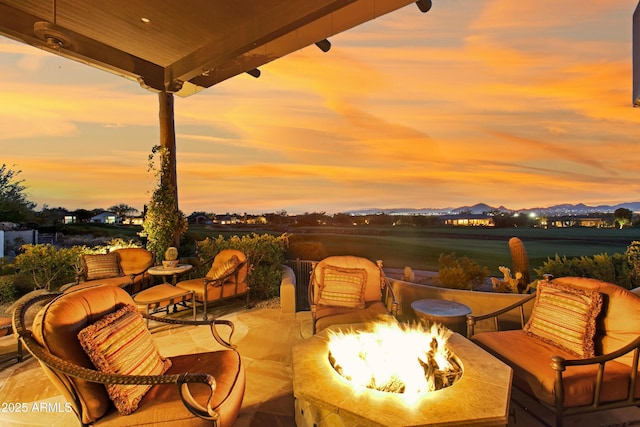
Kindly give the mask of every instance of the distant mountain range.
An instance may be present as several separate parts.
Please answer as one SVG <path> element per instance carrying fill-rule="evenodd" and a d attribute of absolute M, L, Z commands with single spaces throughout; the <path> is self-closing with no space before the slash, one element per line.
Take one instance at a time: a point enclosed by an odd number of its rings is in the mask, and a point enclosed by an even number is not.
<path fill-rule="evenodd" d="M 497 207 L 493 207 L 484 203 L 480 203 L 470 206 L 463 206 L 455 208 L 450 207 L 446 208 L 408 208 L 382 209 L 374 208 L 348 211 L 347 213 L 355 215 L 369 215 L 382 213 L 392 215 L 441 215 L 467 213 L 480 214 L 494 211 L 527 213 L 534 212 L 539 215 L 582 215 L 596 213 L 612 213 L 619 208 L 625 208 L 635 212 L 640 212 L 640 202 L 631 202 L 614 205 L 607 205 L 589 206 L 582 203 L 576 204 L 561 204 L 543 208 L 539 207 L 523 209 L 509 209 L 503 206 Z"/>

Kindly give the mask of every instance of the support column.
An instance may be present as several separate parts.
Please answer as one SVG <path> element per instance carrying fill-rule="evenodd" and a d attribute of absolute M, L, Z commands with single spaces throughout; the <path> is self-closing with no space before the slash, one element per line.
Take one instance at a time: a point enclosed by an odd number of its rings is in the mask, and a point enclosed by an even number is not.
<path fill-rule="evenodd" d="M 174 99 L 172 93 L 164 92 L 159 92 L 159 111 L 160 133 L 160 143 L 161 147 L 166 148 L 167 155 L 169 156 L 170 181 L 174 190 L 175 210 L 178 211 L 178 197 L 176 151 L 176 145 L 174 119 Z M 179 237 L 177 232 L 174 239 L 174 246 L 179 248 Z"/>

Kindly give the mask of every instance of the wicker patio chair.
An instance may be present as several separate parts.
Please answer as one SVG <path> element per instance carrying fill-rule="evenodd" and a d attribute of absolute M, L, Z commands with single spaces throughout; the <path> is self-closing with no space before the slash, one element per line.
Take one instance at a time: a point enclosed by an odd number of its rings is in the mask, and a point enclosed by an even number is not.
<path fill-rule="evenodd" d="M 41 295 L 24 303 L 15 310 L 13 319 L 14 331 L 27 349 L 39 362 L 47 375 L 69 402 L 83 425 L 200 425 L 229 426 L 233 424 L 240 410 L 245 388 L 245 372 L 240 356 L 230 342 L 234 329 L 233 323 L 224 320 L 194 321 L 154 317 L 132 311 L 133 299 L 122 288 L 106 285 L 99 285 L 66 293 Z M 210 326 L 213 338 L 226 349 L 210 352 L 174 356 L 169 359 L 171 366 L 162 374 L 131 375 L 111 373 L 124 371 L 97 369 L 81 343 L 83 331 L 92 330 L 128 310 L 131 318 L 135 319 L 135 336 L 142 335 L 151 342 L 151 346 L 138 345 L 144 348 L 156 347 L 146 327 L 141 331 L 140 322 L 144 325 L 143 317 L 150 317 L 156 321 L 173 324 Z M 146 385 L 150 386 L 130 415 L 124 415 L 113 393 L 113 385 Z M 137 352 L 128 328 L 118 324 L 117 335 L 109 335 L 120 351 L 126 346 L 127 358 Z M 37 314 L 30 330 L 25 325 L 25 314 L 32 305 L 44 301 L 48 302 Z M 217 331 L 218 324 L 230 329 L 228 340 L 223 339 Z M 124 393 L 124 389 L 117 386 L 118 393 Z M 167 358 L 160 358 L 165 364 Z"/>

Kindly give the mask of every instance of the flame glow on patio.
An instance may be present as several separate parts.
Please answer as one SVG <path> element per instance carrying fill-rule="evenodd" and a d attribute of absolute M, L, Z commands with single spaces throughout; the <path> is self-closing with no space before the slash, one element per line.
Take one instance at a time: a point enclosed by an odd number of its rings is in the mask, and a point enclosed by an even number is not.
<path fill-rule="evenodd" d="M 356 387 L 368 388 L 381 391 L 401 393 L 410 399 L 424 392 L 433 391 L 450 386 L 462 376 L 462 366 L 458 359 L 451 353 L 446 344 L 452 332 L 444 326 L 433 324 L 428 328 L 422 324 L 405 325 L 376 322 L 370 331 L 330 331 L 329 336 L 329 360 L 336 371 L 351 382 Z"/>

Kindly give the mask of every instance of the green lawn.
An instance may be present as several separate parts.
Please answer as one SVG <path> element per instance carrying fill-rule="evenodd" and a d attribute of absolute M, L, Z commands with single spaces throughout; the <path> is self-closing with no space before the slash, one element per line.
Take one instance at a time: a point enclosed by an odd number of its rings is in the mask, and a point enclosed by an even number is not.
<path fill-rule="evenodd" d="M 325 247 L 329 255 L 353 255 L 366 257 L 373 260 L 382 259 L 387 267 L 402 268 L 407 265 L 415 269 L 437 270 L 439 254 L 455 252 L 460 256 L 467 256 L 490 269 L 492 274 L 499 275 L 498 265 L 512 266 L 507 240 L 514 236 L 523 239 L 532 269 L 540 267 L 545 260 L 557 254 L 570 257 L 606 253 L 611 254 L 624 252 L 631 241 L 640 240 L 640 227 L 623 229 L 569 228 L 540 229 L 536 228 L 469 228 L 465 227 L 449 228 L 381 227 L 308 227 L 303 229 L 292 227 L 288 231 L 296 239 L 321 242 Z M 283 232 L 248 228 L 217 228 L 201 225 L 190 225 L 189 233 L 197 238 L 242 235 L 254 232 L 260 234 L 266 233 L 279 234 Z M 136 234 L 134 228 L 112 227 L 101 226 L 100 231 L 108 229 L 116 235 L 120 231 L 125 231 L 128 238 Z"/>
<path fill-rule="evenodd" d="M 308 230 L 302 235 L 304 239 L 322 242 L 330 255 L 350 254 L 362 256 L 372 259 L 382 259 L 387 267 L 401 268 L 408 265 L 415 269 L 437 270 L 439 254 L 454 252 L 461 256 L 467 256 L 488 267 L 492 273 L 499 275 L 498 265 L 512 266 L 508 245 L 509 237 L 518 237 L 522 239 L 527 250 L 532 268 L 539 268 L 548 257 L 553 257 L 557 254 L 571 257 L 604 253 L 612 254 L 624 252 L 631 241 L 640 240 L 640 228 L 619 230 L 613 229 L 575 228 L 545 230 L 541 229 L 440 228 L 400 229 L 388 228 L 375 230 L 381 234 L 358 235 L 320 232 Z"/>

